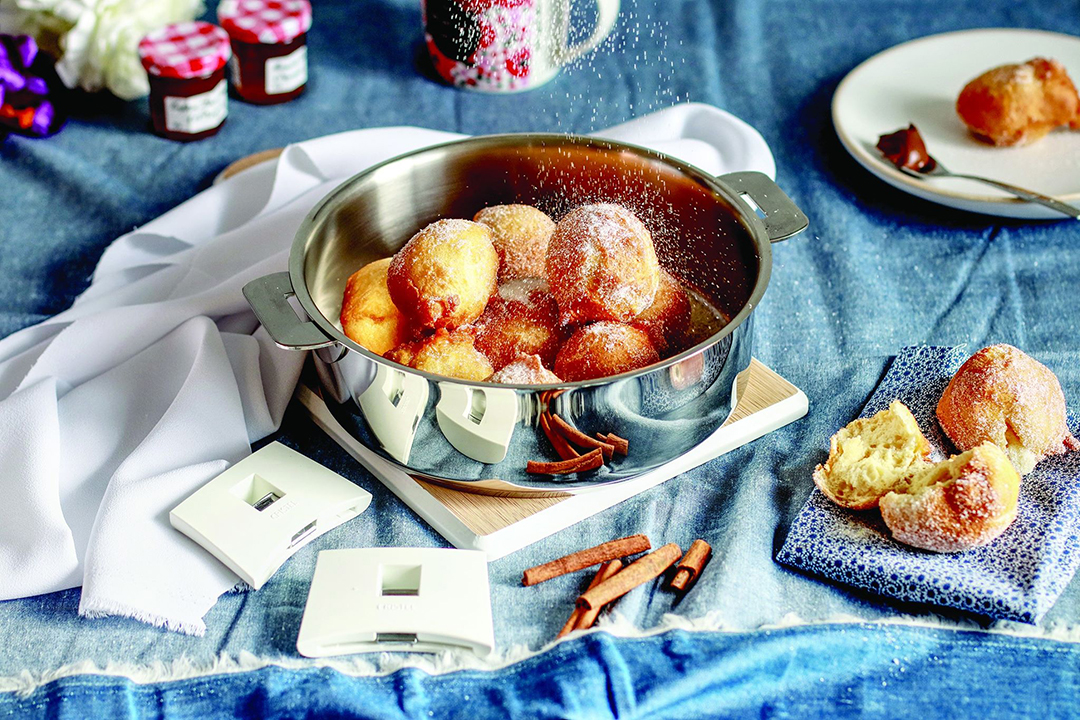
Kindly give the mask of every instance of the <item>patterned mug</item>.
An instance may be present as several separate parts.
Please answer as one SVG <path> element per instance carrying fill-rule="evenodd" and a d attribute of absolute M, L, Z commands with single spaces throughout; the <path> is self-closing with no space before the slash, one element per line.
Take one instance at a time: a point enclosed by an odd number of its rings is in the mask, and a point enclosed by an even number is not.
<path fill-rule="evenodd" d="M 445 81 L 459 88 L 484 92 L 513 92 L 537 87 L 552 79 L 564 65 L 592 50 L 609 34 L 618 16 L 620 0 L 596 0 L 598 12 L 596 27 L 588 40 L 577 45 L 569 45 L 570 0 L 421 0 L 427 49 L 437 74 Z"/>

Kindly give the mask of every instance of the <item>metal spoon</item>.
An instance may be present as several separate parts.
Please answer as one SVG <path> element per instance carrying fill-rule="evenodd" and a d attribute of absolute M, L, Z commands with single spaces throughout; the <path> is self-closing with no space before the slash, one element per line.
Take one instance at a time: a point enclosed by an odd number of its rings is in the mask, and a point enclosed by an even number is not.
<path fill-rule="evenodd" d="M 1013 194 L 1027 201 L 1038 203 L 1076 219 L 1080 221 L 1080 208 L 1060 201 L 1040 193 L 988 178 L 979 176 L 951 172 L 932 156 L 927 155 L 930 161 L 918 171 L 902 166 L 896 168 L 908 176 L 924 179 L 928 177 L 950 177 L 967 179 L 981 182 L 998 188 Z"/>

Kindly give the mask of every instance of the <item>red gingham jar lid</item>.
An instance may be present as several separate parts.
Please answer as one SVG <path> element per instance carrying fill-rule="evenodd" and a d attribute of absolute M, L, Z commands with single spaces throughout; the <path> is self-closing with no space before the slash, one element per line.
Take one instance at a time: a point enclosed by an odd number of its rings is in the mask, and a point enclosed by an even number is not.
<path fill-rule="evenodd" d="M 231 55 L 229 37 L 223 29 L 207 22 L 193 21 L 171 24 L 150 33 L 139 42 L 138 50 L 141 61 L 148 73 L 159 76 L 183 79 L 198 78 L 209 76 L 227 63 Z"/>
<path fill-rule="evenodd" d="M 311 6 L 308 0 L 222 0 L 217 11 L 220 24 L 233 39 L 243 42 L 271 44 L 288 43 L 309 30 L 312 22 Z"/>

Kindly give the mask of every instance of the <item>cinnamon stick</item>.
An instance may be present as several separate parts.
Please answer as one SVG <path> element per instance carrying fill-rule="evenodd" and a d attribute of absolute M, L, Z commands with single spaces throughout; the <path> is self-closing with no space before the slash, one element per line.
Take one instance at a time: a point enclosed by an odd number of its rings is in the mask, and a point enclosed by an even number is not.
<path fill-rule="evenodd" d="M 559 457 L 564 460 L 568 460 L 580 456 L 578 452 L 568 444 L 564 438 L 552 429 L 548 413 L 545 412 L 540 415 L 540 422 L 541 428 L 545 435 L 551 443 Z"/>
<path fill-rule="evenodd" d="M 523 585 L 529 586 L 614 559 L 628 556 L 649 550 L 651 546 L 648 538 L 641 533 L 603 543 L 599 545 L 572 553 L 549 562 L 525 570 L 523 576 Z"/>
<path fill-rule="evenodd" d="M 557 635 L 558 639 L 568 634 L 575 629 L 581 629 L 584 627 L 591 627 L 596 619 L 594 615 L 587 625 L 582 625 L 584 615 L 593 611 L 586 611 L 576 607 L 576 604 L 574 610 L 571 614 L 570 618 Z M 591 589 L 617 572 L 622 568 L 622 563 L 618 558 L 605 563 L 592 579 L 587 589 Z"/>
<path fill-rule="evenodd" d="M 552 413 L 550 417 L 552 429 L 559 433 L 568 441 L 583 448 L 597 448 L 602 450 L 605 460 L 610 460 L 615 450 L 613 444 L 590 437 L 568 423 L 557 414 Z"/>
<path fill-rule="evenodd" d="M 617 559 L 604 564 L 591 585 L 587 589 L 591 589 L 600 583 L 611 578 L 623 568 L 622 562 Z M 578 630 L 591 628 L 595 623 L 602 608 L 598 607 L 597 608 L 586 610 L 579 608 L 580 614 L 573 629 L 578 629 Z"/>
<path fill-rule="evenodd" d="M 555 462 L 527 461 L 526 472 L 533 474 L 545 474 L 550 475 L 567 474 L 577 472 L 582 472 L 599 468 L 604 464 L 602 451 L 598 448 L 581 456 Z"/>
<path fill-rule="evenodd" d="M 606 441 L 614 446 L 615 451 L 625 456 L 628 454 L 628 440 L 620 437 L 612 433 L 608 433 L 606 436 Z"/>
<path fill-rule="evenodd" d="M 599 608 L 642 584 L 659 576 L 682 556 L 682 552 L 678 544 L 670 543 L 640 558 L 608 580 L 587 591 L 578 598 L 577 605 L 585 609 Z"/>
<path fill-rule="evenodd" d="M 710 558 L 712 550 L 710 544 L 698 538 L 692 544 L 685 555 L 676 565 L 677 571 L 670 584 L 671 588 L 680 591 L 684 591 L 695 581 Z"/>
<path fill-rule="evenodd" d="M 576 628 L 581 615 L 585 611 L 575 606 L 569 618 L 557 635 L 556 639 L 563 637 L 568 634 Z M 599 576 L 599 574 L 594 577 L 594 582 Z M 590 588 L 593 586 L 591 583 Z"/>
<path fill-rule="evenodd" d="M 615 452 L 625 456 L 628 452 L 628 441 L 618 436 L 611 433 L 606 434 L 596 433 L 595 436 L 598 440 L 611 444 L 614 448 Z"/>

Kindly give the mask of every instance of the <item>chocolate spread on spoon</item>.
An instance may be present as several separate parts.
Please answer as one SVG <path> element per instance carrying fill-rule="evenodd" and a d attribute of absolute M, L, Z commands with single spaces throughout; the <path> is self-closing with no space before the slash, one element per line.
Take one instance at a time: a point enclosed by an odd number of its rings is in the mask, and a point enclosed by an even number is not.
<path fill-rule="evenodd" d="M 906 168 L 918 172 L 932 171 L 936 165 L 935 161 L 929 156 L 922 137 L 914 124 L 910 124 L 908 128 L 880 136 L 876 147 L 884 156 L 888 160 L 898 168 Z"/>

